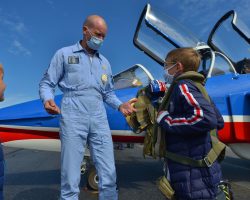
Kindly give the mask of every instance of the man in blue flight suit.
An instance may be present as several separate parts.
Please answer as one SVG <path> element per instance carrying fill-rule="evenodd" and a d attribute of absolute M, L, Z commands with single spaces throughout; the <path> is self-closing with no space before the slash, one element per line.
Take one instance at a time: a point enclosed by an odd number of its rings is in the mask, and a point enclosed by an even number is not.
<path fill-rule="evenodd" d="M 0 200 L 3 200 L 4 199 L 3 194 L 4 176 L 4 159 L 3 150 L 1 144 L 0 145 Z M 4 72 L 3 67 L 0 63 L 0 101 L 3 101 L 4 99 L 4 93 L 6 86 L 3 80 Z"/>
<path fill-rule="evenodd" d="M 79 42 L 72 46 L 62 48 L 57 51 L 52 59 L 48 69 L 40 83 L 40 96 L 44 104 L 46 111 L 51 114 L 57 114 L 61 113 L 60 126 L 61 152 L 61 200 L 77 200 L 79 193 L 80 171 L 81 164 L 87 142 L 89 144 L 90 150 L 99 178 L 99 200 L 118 200 L 118 195 L 116 181 L 116 172 L 114 160 L 113 146 L 111 134 L 103 101 L 115 109 L 119 109 L 125 116 L 130 114 L 136 110 L 127 102 L 123 104 L 116 96 L 113 91 L 112 74 L 110 65 L 108 61 L 98 50 L 102 44 L 107 32 L 107 25 L 102 17 L 95 15 L 90 15 L 85 21 L 83 25 L 83 39 Z M 64 94 L 61 104 L 60 110 L 54 101 L 54 90 L 57 85 Z"/>

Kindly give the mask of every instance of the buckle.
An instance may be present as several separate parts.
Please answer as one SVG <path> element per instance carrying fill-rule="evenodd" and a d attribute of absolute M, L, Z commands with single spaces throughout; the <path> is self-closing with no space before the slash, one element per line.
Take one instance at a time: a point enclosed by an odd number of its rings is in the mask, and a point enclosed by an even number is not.
<path fill-rule="evenodd" d="M 211 164 L 208 158 L 209 157 L 205 157 L 203 160 L 205 163 L 207 167 L 211 167 L 212 166 L 212 162 Z"/>

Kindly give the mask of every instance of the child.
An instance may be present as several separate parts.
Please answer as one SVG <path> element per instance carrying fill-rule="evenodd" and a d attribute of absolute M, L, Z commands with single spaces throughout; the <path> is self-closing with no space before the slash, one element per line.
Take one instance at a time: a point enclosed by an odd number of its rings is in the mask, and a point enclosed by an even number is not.
<path fill-rule="evenodd" d="M 1 144 L 0 145 L 0 200 L 3 200 L 3 192 L 4 176 L 4 159 L 3 152 Z M 0 63 L 0 101 L 3 101 L 4 99 L 4 92 L 6 87 L 4 82 L 3 80 L 4 72 L 3 67 Z"/>
<path fill-rule="evenodd" d="M 222 116 L 212 102 L 206 98 L 197 85 L 199 83 L 203 88 L 204 77 L 197 72 L 200 62 L 200 56 L 193 48 L 180 48 L 171 51 L 167 56 L 165 62 L 166 79 L 171 85 L 167 93 L 164 98 L 158 114 L 157 121 L 166 137 L 166 155 L 171 185 L 175 191 L 176 199 L 181 200 L 200 200 L 202 199 L 211 200 L 216 198 L 217 188 L 222 176 L 220 166 L 218 162 L 208 163 L 208 166 L 201 166 L 194 166 L 174 161 L 167 156 L 171 154 L 183 156 L 196 160 L 203 160 L 211 149 L 211 141 L 210 130 L 223 128 L 224 124 Z"/>

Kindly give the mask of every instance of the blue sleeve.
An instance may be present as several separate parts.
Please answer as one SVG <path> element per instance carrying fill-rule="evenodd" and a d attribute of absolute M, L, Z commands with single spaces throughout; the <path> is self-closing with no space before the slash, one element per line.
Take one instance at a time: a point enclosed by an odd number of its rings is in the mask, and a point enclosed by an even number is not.
<path fill-rule="evenodd" d="M 211 98 L 211 103 L 213 107 L 216 114 L 217 124 L 217 130 L 221 130 L 224 126 L 224 120 L 220 112 L 212 100 Z"/>
<path fill-rule="evenodd" d="M 62 76 L 63 72 L 63 55 L 61 51 L 60 50 L 56 52 L 52 59 L 50 64 L 41 81 L 40 80 L 39 89 L 39 94 L 44 104 L 47 100 L 51 99 L 54 99 L 55 88 L 57 85 Z"/>
<path fill-rule="evenodd" d="M 161 127 L 165 129 L 169 133 L 177 134 L 182 135 L 193 134 L 206 133 L 211 130 L 217 128 L 217 121 L 216 114 L 213 107 L 211 105 L 203 96 L 200 92 L 194 85 L 182 83 L 178 85 L 178 86 L 175 90 L 176 93 L 174 105 L 177 102 L 175 106 L 180 106 L 179 109 L 183 111 L 177 114 L 176 112 L 170 113 L 166 112 L 161 116 L 157 120 Z"/>
<path fill-rule="evenodd" d="M 119 107 L 122 103 L 117 97 L 114 92 L 113 79 L 111 68 L 109 64 L 108 63 L 109 68 L 108 81 L 104 91 L 103 92 L 103 96 L 104 102 L 105 102 L 110 106 L 115 109 L 118 110 Z"/>

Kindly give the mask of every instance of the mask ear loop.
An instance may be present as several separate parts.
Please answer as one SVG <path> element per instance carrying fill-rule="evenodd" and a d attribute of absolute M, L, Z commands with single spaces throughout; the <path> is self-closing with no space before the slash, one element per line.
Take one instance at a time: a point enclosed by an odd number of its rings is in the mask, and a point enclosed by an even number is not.
<path fill-rule="evenodd" d="M 93 35 L 87 26 L 86 27 L 86 28 L 91 37 L 93 37 Z"/>
<path fill-rule="evenodd" d="M 169 71 L 170 70 L 174 67 L 175 67 L 177 63 L 174 64 L 168 68 L 165 67 L 166 65 L 164 67 L 165 69 L 165 70 Z"/>

